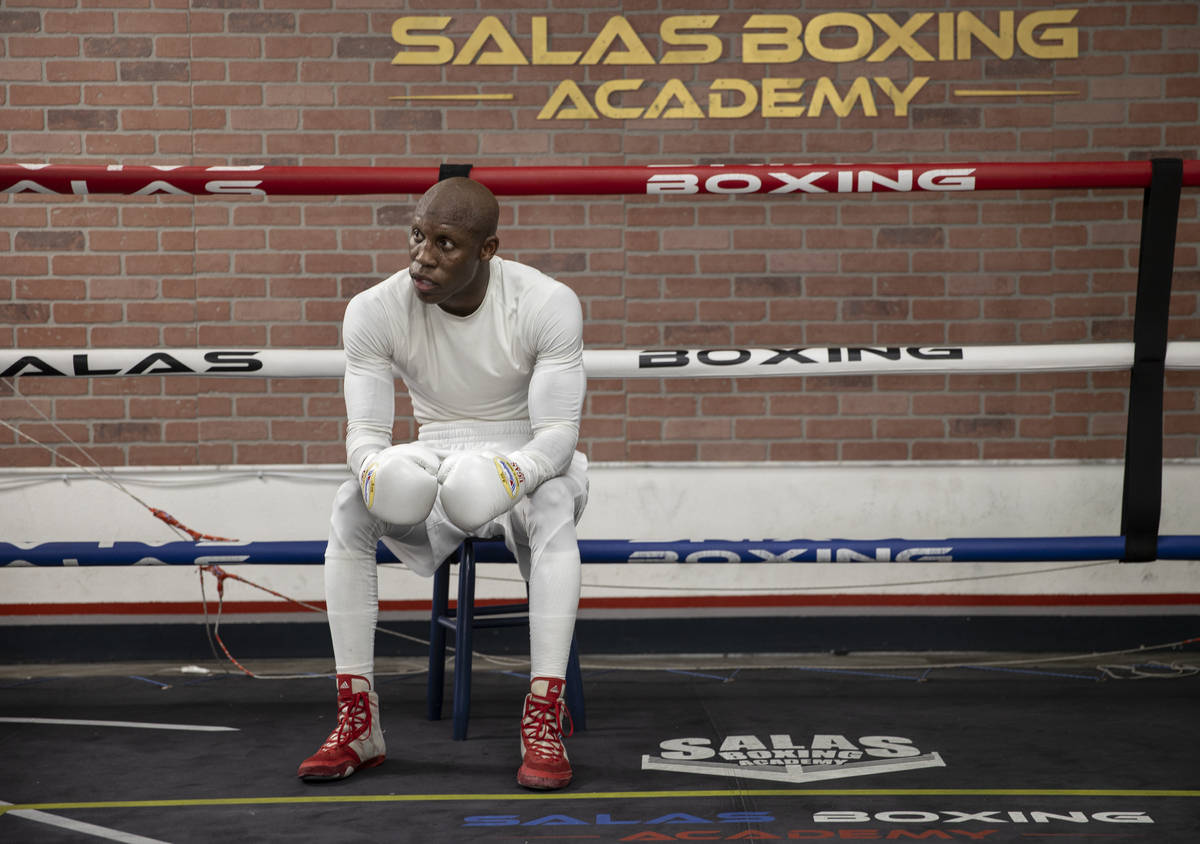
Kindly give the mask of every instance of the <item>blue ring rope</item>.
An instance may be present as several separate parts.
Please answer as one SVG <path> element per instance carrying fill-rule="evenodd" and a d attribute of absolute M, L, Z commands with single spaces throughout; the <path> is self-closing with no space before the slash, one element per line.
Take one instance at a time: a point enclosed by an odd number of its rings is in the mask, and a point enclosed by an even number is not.
<path fill-rule="evenodd" d="M 652 541 L 638 540 L 580 540 L 581 559 L 586 563 L 731 563 L 982 562 L 1035 562 L 1120 560 L 1124 553 L 1124 536 L 1076 536 L 1070 537 L 825 540 Z M 0 566 L 96 566 L 228 564 L 322 564 L 326 541 L 304 541 L 199 542 L 183 541 L 152 543 L 130 541 L 86 542 L 0 543 Z M 1159 560 L 1200 560 L 1200 535 L 1173 535 L 1158 537 L 1157 556 Z M 513 562 L 513 558 L 501 540 L 476 541 L 478 562 Z M 381 542 L 377 557 L 383 563 L 400 562 Z"/>

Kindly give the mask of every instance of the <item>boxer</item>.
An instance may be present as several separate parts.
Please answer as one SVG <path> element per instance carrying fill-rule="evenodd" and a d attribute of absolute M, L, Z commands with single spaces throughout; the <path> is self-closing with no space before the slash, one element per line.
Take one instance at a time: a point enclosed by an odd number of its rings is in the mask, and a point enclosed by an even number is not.
<path fill-rule="evenodd" d="M 338 723 L 318 751 L 299 765 L 298 776 L 307 781 L 339 779 L 384 762 L 386 750 L 374 677 L 374 633 L 378 615 L 376 547 L 380 539 L 414 572 L 429 577 L 465 537 L 503 537 L 528 585 L 531 681 L 521 716 L 519 784 L 532 789 L 557 789 L 568 785 L 573 775 L 563 740 L 564 681 L 579 599 L 580 565 L 576 527 L 587 500 L 587 460 L 576 448 L 586 382 L 582 359 L 582 309 L 572 289 L 533 268 L 498 256 L 498 202 L 485 185 L 462 177 L 438 182 L 418 200 L 408 237 L 410 265 L 350 299 L 343 322 L 347 463 L 353 475 L 335 493 L 324 565 L 325 589 L 336 670 Z M 416 442 L 392 445 L 396 371 L 408 391 L 419 430 Z"/>

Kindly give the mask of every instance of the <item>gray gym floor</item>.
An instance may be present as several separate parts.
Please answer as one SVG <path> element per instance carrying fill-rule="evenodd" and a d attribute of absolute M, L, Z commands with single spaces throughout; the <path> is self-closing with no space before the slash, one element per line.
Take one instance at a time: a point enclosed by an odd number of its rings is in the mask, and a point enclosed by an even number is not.
<path fill-rule="evenodd" d="M 388 747 L 387 762 L 345 780 L 315 785 L 296 780 L 295 768 L 333 728 L 334 685 L 324 662 L 258 664 L 256 674 L 296 679 L 252 678 L 216 661 L 187 668 L 172 663 L 0 666 L 0 842 L 162 841 L 471 842 L 779 841 L 834 840 L 1200 842 L 1200 682 L 1195 651 L 1106 661 L 1006 654 L 953 654 L 610 659 L 584 663 L 587 727 L 567 740 L 576 778 L 564 792 L 537 793 L 516 786 L 519 710 L 527 682 L 521 672 L 476 665 L 469 738 L 453 742 L 450 720 L 427 721 L 422 661 L 397 659 L 381 666 L 377 680 Z"/>

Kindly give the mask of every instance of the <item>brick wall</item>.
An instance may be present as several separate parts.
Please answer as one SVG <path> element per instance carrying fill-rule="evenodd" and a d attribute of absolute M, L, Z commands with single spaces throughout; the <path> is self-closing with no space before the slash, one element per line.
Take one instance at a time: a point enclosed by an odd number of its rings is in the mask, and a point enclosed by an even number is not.
<path fill-rule="evenodd" d="M 754 14 L 731 2 L 531 2 L 493 9 L 494 23 L 472 4 L 228 0 L 6 0 L 0 11 L 0 162 L 431 166 L 446 161 L 494 165 L 787 162 L 1132 160 L 1157 156 L 1200 157 L 1200 7 L 1191 2 L 872 2 L 762 4 Z M 1080 343 L 1131 340 L 1141 198 L 1137 191 L 1029 191 L 956 195 L 511 198 L 503 200 L 502 252 L 553 273 L 582 295 L 590 348 L 795 345 Z M 25 193 L 0 200 L 0 347 L 338 347 L 340 318 L 349 296 L 405 265 L 404 234 L 414 197 L 281 198 L 47 197 Z M 1117 459 L 1123 452 L 1127 374 L 1111 373 L 591 381 L 582 444 L 593 460 Z M 187 377 L 39 379 L 0 383 L 0 417 L 58 451 L 58 457 L 0 428 L 0 466 L 36 466 L 95 460 L 104 465 L 334 463 L 343 460 L 340 384 L 330 379 L 260 381 Z M 1194 188 L 1182 199 L 1170 338 L 1200 340 L 1200 217 Z M 1199 375 L 1173 372 L 1167 377 L 1166 455 L 1200 458 Z M 393 38 L 393 23 L 407 15 L 451 18 L 415 32 L 429 44 L 448 43 L 463 64 L 393 64 L 393 56 L 418 50 Z M 745 117 L 709 117 L 711 91 L 726 111 L 746 102 L 728 80 L 749 82 L 761 101 Z M 511 93 L 512 100 L 389 100 L 389 96 Z M 1076 54 L 1045 58 L 1063 28 L 1076 34 Z M 582 98 L 544 115 L 566 80 Z M 538 48 L 580 57 L 570 65 L 534 60 Z M 1069 14 L 1018 34 L 1030 14 Z M 397 437 L 415 435 L 401 395 Z M 1057 94 L 971 96 L 970 91 L 1015 89 Z M 904 92 L 918 77 L 926 80 L 903 104 L 886 92 Z M 581 58 L 609 35 L 613 40 L 585 66 Z M 604 104 L 596 96 L 605 81 L 618 86 Z M 813 39 L 786 36 L 790 19 Z M 640 43 L 653 63 L 633 64 Z"/>

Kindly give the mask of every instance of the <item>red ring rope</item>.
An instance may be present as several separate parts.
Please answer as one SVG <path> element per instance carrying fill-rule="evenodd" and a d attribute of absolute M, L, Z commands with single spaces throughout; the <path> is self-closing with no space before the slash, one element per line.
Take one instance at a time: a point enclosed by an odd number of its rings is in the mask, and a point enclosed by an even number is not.
<path fill-rule="evenodd" d="M 849 165 L 742 165 L 566 167 L 474 167 L 470 175 L 500 195 L 784 194 L 789 195 L 924 191 L 974 191 L 1034 189 L 1139 188 L 1150 184 L 1151 162 L 1110 162 L 900 163 Z M 0 193 L 155 195 L 348 195 L 421 193 L 439 179 L 438 167 L 341 167 L 118 165 L 0 164 Z M 1183 186 L 1200 186 L 1200 160 L 1183 162 Z"/>

